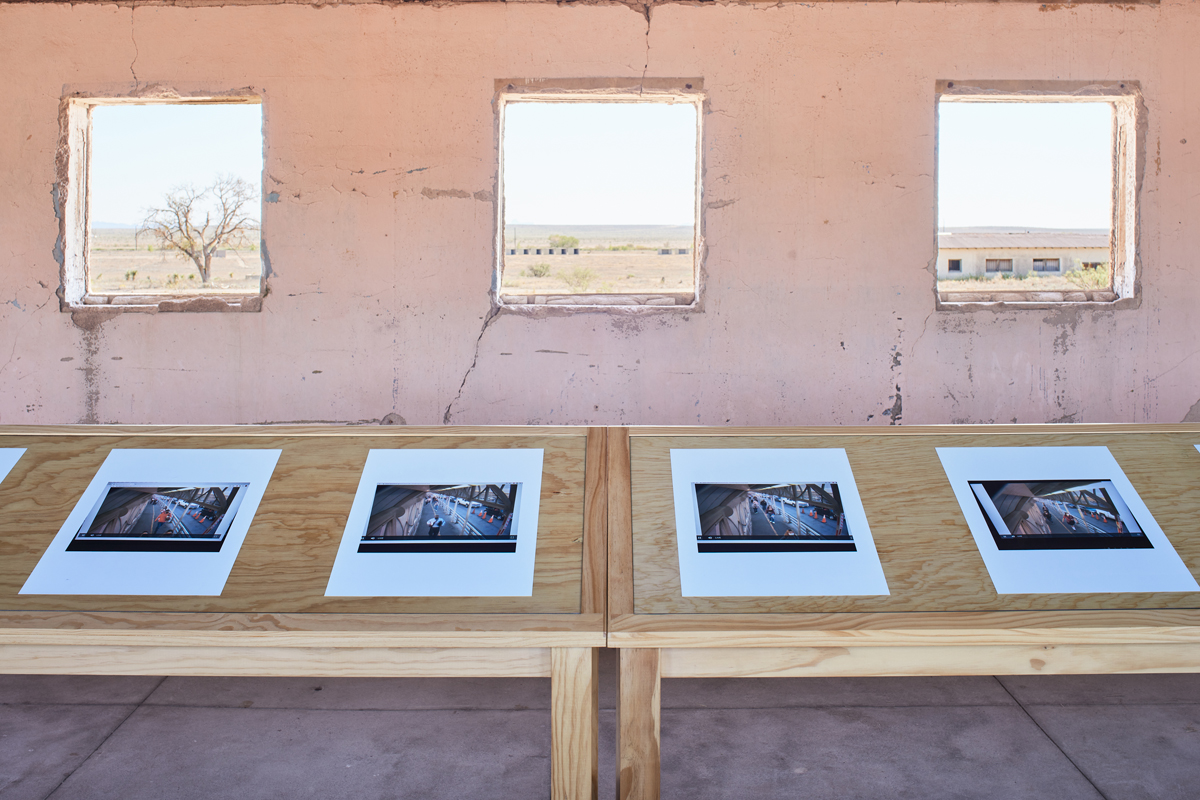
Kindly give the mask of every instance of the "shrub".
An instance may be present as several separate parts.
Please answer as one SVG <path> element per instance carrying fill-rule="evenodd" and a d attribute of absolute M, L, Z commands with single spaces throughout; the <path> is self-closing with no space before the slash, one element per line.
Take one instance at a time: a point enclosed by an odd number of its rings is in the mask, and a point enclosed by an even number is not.
<path fill-rule="evenodd" d="M 525 270 L 522 274 L 532 277 L 538 278 L 547 277 L 551 271 L 551 266 L 549 263 L 541 262 L 532 265 Z"/>
<path fill-rule="evenodd" d="M 1063 276 L 1066 281 L 1085 290 L 1095 290 L 1106 289 L 1111 286 L 1111 270 L 1109 264 L 1104 264 L 1100 268 L 1086 269 L 1082 270 L 1078 269 L 1067 272 Z"/>
<path fill-rule="evenodd" d="M 553 248 L 575 248 L 579 246 L 579 239 L 576 237 L 556 234 L 548 237 L 549 246 Z"/>
<path fill-rule="evenodd" d="M 579 293 L 586 292 L 588 288 L 591 284 L 598 276 L 594 270 L 584 267 L 576 267 L 569 272 L 559 274 L 559 276 L 570 288 L 572 292 Z"/>

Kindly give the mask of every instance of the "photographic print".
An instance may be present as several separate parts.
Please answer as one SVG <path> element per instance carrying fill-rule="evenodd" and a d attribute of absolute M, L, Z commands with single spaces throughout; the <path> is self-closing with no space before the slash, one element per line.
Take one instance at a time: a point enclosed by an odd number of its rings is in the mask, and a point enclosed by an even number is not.
<path fill-rule="evenodd" d="M 1083 480 L 1062 480 L 1058 481 L 999 481 L 969 482 L 999 550 L 1149 548 L 1153 546 L 1134 518 L 1111 481 Z"/>
<path fill-rule="evenodd" d="M 370 449 L 324 595 L 339 597 L 448 597 L 531 596 L 533 587 L 543 456 L 543 449 L 514 447 L 501 449 Z"/>
<path fill-rule="evenodd" d="M 695 494 L 699 516 L 698 551 L 702 553 L 747 552 L 854 552 L 856 548 L 842 504 L 837 482 L 806 483 L 756 484 L 695 484 Z"/>
<path fill-rule="evenodd" d="M 93 515 L 86 521 L 66 549 L 76 551 L 197 552 L 219 552 L 241 502 L 246 483 L 182 487 L 165 487 L 125 483 L 110 483 Z"/>
<path fill-rule="evenodd" d="M 281 453 L 280 449 L 134 449 L 112 449 L 23 585 L 20 594 L 220 596 Z"/>
<path fill-rule="evenodd" d="M 671 449 L 670 456 L 681 589 L 683 597 L 853 596 L 890 594 L 845 450 L 817 448 L 769 449 L 724 449 Z"/>
<path fill-rule="evenodd" d="M 1106 446 L 1098 446 L 937 448 L 937 453 L 997 594 L 1187 592 L 1200 590 L 1198 584 Z"/>
<path fill-rule="evenodd" d="M 380 485 L 376 489 L 370 517 L 358 549 L 358 553 L 399 552 L 516 552 L 517 537 L 512 524 L 521 486 L 518 482 L 493 484 L 425 485 Z"/>

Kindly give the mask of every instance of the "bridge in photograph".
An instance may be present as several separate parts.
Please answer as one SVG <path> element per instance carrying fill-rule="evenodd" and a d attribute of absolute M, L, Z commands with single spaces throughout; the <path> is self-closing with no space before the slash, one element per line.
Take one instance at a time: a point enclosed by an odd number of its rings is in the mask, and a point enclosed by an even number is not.
<path fill-rule="evenodd" d="M 166 495 L 154 495 L 149 503 L 138 518 L 132 530 L 139 535 L 144 530 L 151 536 L 176 536 L 190 538 L 202 538 L 214 536 L 221 517 L 214 516 L 202 506 Z M 169 519 L 162 522 L 157 521 L 165 509 L 170 513 Z"/>
<path fill-rule="evenodd" d="M 991 485 L 989 496 L 1011 532 L 1019 536 L 1069 536 L 1082 534 L 1104 536 L 1119 536 L 1137 532 L 1136 528 L 1130 531 L 1130 520 L 1121 521 L 1118 510 L 1109 493 L 1116 490 L 1094 480 L 1082 481 L 1030 482 L 1013 482 Z"/>
<path fill-rule="evenodd" d="M 213 536 L 236 491 L 237 487 L 194 487 L 172 488 L 128 486 L 110 486 L 98 512 L 84 535 L 118 537 L 161 537 L 206 538 Z"/>
<path fill-rule="evenodd" d="M 445 523 L 439 535 L 443 537 L 452 536 L 463 536 L 494 537 L 501 534 L 505 518 L 493 509 L 460 501 L 455 502 L 443 497 L 435 497 L 434 502 L 426 504 L 422 512 L 417 535 L 424 536 L 430 535 L 429 523 L 437 516 L 441 516 Z"/>
<path fill-rule="evenodd" d="M 1048 499 L 1038 498 L 1035 502 L 1039 512 L 1047 523 L 1051 535 L 1067 535 L 1084 533 L 1096 535 L 1115 535 L 1128 534 L 1129 530 L 1124 525 L 1119 528 L 1116 520 L 1088 507 Z"/>
<path fill-rule="evenodd" d="M 440 489 L 432 494 L 433 501 L 426 504 L 420 520 L 419 535 L 428 535 L 429 523 L 437 513 L 445 522 L 439 536 L 470 536 L 493 537 L 510 534 L 510 526 L 506 525 L 514 509 L 517 484 L 489 485 L 467 485 Z"/>
<path fill-rule="evenodd" d="M 848 535 L 844 525 L 839 529 L 840 515 L 826 505 L 802 505 L 798 503 L 784 502 L 776 497 L 761 497 L 758 504 L 752 507 L 752 535 L 767 537 L 788 535 L 790 530 L 792 535 L 825 537 L 844 536 Z"/>

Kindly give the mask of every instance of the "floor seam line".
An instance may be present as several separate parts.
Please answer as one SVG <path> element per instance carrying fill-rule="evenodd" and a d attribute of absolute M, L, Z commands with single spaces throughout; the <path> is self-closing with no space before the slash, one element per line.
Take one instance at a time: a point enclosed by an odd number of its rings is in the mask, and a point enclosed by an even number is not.
<path fill-rule="evenodd" d="M 1038 729 L 1043 735 L 1093 788 L 1103 800 L 1110 800 L 1108 797 L 1083 769 L 1079 765 L 1046 730 L 1021 702 L 996 675 L 992 677 L 1001 687 L 1010 696 L 1025 715 Z"/>
<path fill-rule="evenodd" d="M 410 708 L 328 708 L 293 706 L 253 706 L 231 705 L 191 705 L 164 703 L 156 703 L 145 706 L 149 708 L 251 711 L 335 712 L 352 713 L 407 713 L 442 712 L 501 713 L 550 712 L 551 708 L 499 708 L 449 707 L 408 709 Z"/>
<path fill-rule="evenodd" d="M 164 675 L 143 697 L 103 738 L 99 743 L 82 758 L 76 766 L 72 769 L 44 796 L 42 800 L 49 800 L 63 785 L 76 772 L 89 761 L 92 756 L 114 735 L 157 689 L 167 679 Z"/>

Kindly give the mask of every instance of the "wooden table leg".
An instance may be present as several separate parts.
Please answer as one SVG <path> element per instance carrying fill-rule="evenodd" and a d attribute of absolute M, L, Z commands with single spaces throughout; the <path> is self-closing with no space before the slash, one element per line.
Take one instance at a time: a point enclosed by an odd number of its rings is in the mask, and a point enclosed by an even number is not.
<path fill-rule="evenodd" d="M 551 800 L 598 800 L 598 648 L 551 648 Z"/>
<path fill-rule="evenodd" d="M 617 722 L 618 740 L 618 800 L 660 800 L 660 674 L 659 649 L 619 649 L 618 718 Z"/>

